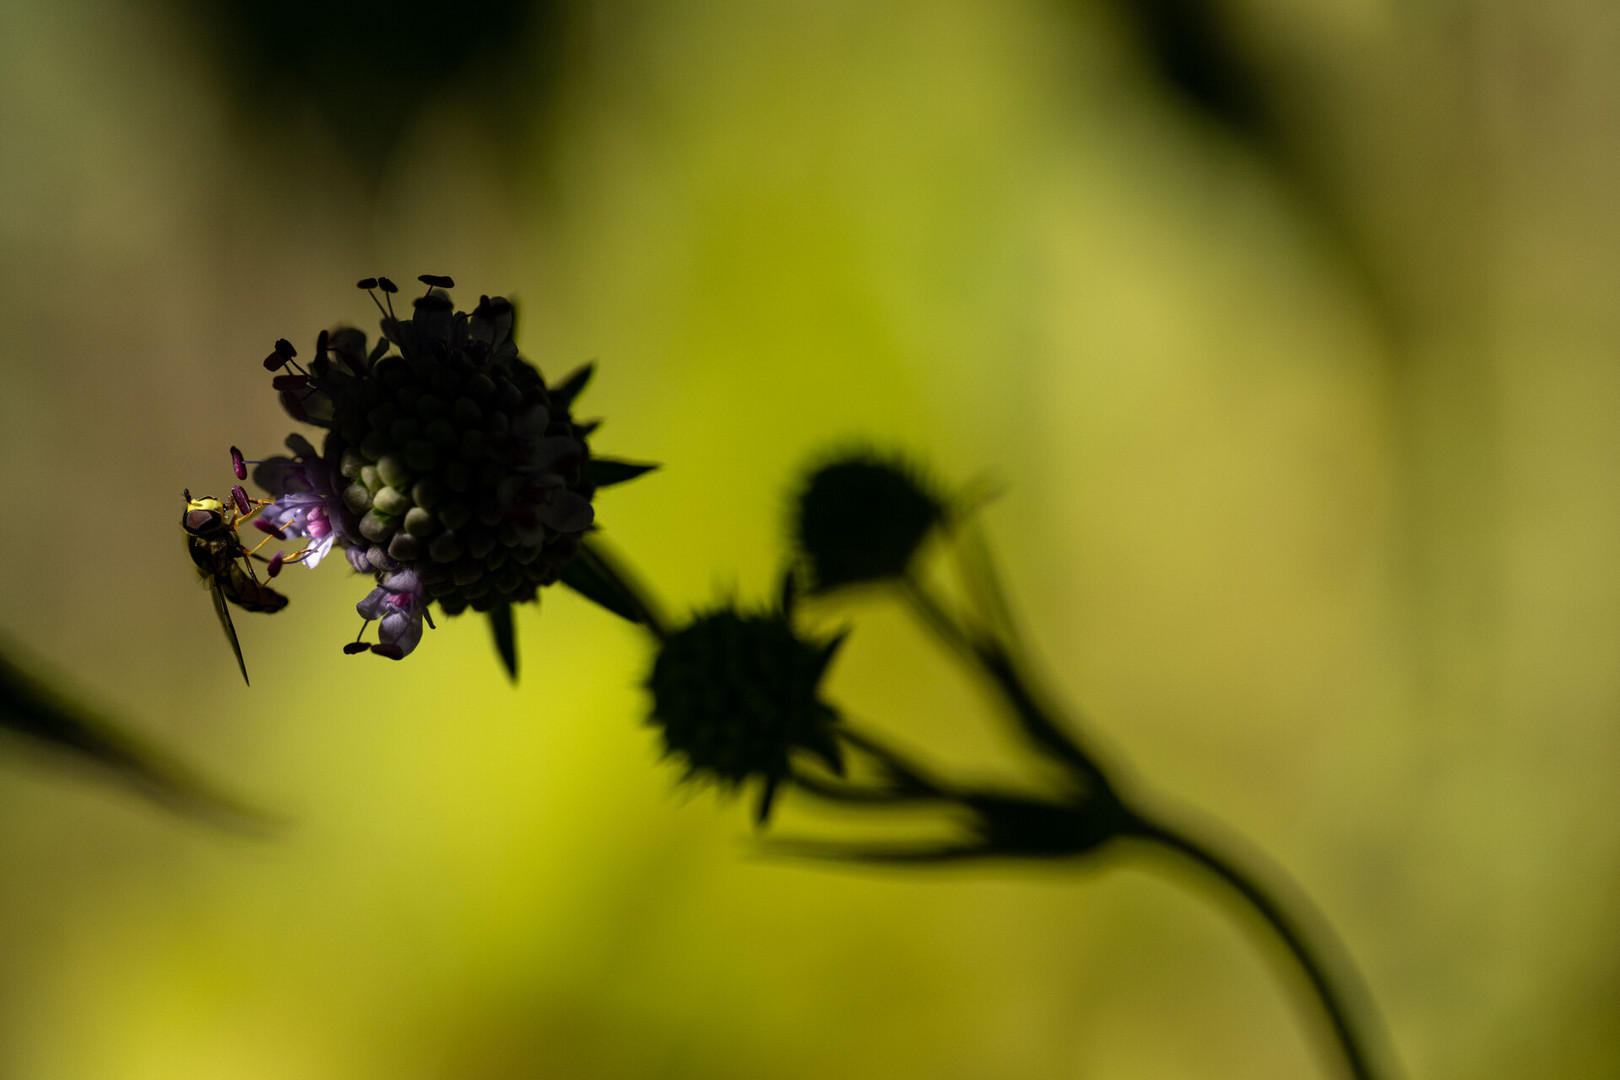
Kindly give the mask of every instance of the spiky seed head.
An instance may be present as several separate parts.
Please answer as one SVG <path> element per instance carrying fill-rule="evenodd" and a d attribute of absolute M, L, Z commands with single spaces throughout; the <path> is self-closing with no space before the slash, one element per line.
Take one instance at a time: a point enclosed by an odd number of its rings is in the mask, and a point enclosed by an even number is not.
<path fill-rule="evenodd" d="M 835 735 L 837 712 L 819 697 L 819 685 L 843 637 L 818 643 L 799 636 L 781 611 L 746 613 L 728 606 L 701 614 L 664 641 L 647 684 L 653 693 L 652 724 L 661 730 L 666 754 L 684 760 L 690 777 L 713 780 L 730 789 L 757 778 L 764 784 L 757 819 L 766 820 L 775 788 L 790 772 L 790 756 L 796 749 L 813 753 L 835 771 L 842 771 L 842 761 Z"/>

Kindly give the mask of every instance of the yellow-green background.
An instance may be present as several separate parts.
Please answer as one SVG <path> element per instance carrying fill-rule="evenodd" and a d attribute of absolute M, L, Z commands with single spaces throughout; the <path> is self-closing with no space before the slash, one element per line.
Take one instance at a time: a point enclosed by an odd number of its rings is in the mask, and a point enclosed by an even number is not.
<path fill-rule="evenodd" d="M 989 476 L 1004 494 L 983 513 L 1043 669 L 1138 778 L 1216 815 L 1289 868 L 1356 956 L 1413 1078 L 1610 1077 L 1620 1071 L 1620 800 L 1620 214 L 1620 9 L 1600 0 L 1235 0 L 1222 8 L 1270 84 L 1278 126 L 1249 139 L 1166 88 L 1113 8 L 1052 0 L 582 4 L 558 80 L 498 149 L 453 90 L 435 98 L 372 176 L 311 110 L 262 123 L 231 104 L 225 62 L 178 8 L 34 0 L 0 9 L 0 624 L 92 700 L 291 824 L 274 840 L 246 840 L 168 815 L 119 790 L 15 756 L 0 759 L 0 1076 L 8 1080 L 502 1080 L 535 1077 L 1295 1077 L 1325 1074 L 1298 1001 L 1241 919 L 1158 862 L 1125 859 L 1074 870 L 864 873 L 754 858 L 745 806 L 677 787 L 641 720 L 649 647 L 629 626 L 556 590 L 519 618 L 523 684 L 508 688 L 478 622 L 446 619 L 406 663 L 342 656 L 364 585 L 336 566 L 287 573 L 285 614 L 237 620 L 254 685 L 244 690 L 180 547 L 179 489 L 223 491 L 228 444 L 271 454 L 289 430 L 258 363 L 273 341 L 371 317 L 356 277 L 451 273 L 463 303 L 499 291 L 522 303 L 521 346 L 550 377 L 598 359 L 584 411 L 605 416 L 598 451 L 665 463 L 660 473 L 599 496 L 598 520 L 674 611 L 773 587 L 788 483 L 807 457 L 853 437 L 909 448 L 952 484 Z M 984 703 L 895 612 L 868 602 L 829 683 L 836 699 L 915 748 L 979 774 L 1013 767 Z M 790 799 L 778 831 L 809 835 L 819 824 Z"/>

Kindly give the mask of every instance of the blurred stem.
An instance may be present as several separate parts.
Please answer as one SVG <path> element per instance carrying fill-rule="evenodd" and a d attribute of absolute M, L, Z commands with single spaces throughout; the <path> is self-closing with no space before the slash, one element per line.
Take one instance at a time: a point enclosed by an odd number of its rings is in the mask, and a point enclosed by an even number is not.
<path fill-rule="evenodd" d="M 1137 816 L 1124 833 L 1174 852 L 1224 883 L 1244 900 L 1272 930 L 1301 969 L 1327 1017 L 1349 1073 L 1356 1080 L 1374 1080 L 1376 1074 L 1370 1062 L 1366 1033 L 1358 1033 L 1341 989 L 1337 988 L 1323 959 L 1323 943 L 1330 943 L 1337 954 L 1344 982 L 1355 974 L 1346 952 L 1333 937 L 1324 918 L 1315 916 L 1319 941 L 1314 949 L 1301 923 L 1289 915 L 1282 904 L 1251 875 L 1238 868 L 1230 857 L 1217 853 L 1207 842 L 1197 840 L 1176 829 Z M 1308 904 L 1296 888 L 1295 907 Z M 1274 866 L 1269 871 L 1274 879 L 1282 876 Z"/>
<path fill-rule="evenodd" d="M 968 631 L 913 574 L 908 574 L 900 580 L 900 588 L 912 609 L 927 626 L 948 645 L 960 653 L 993 682 L 1013 711 L 1021 728 L 1029 739 L 1069 767 L 1087 788 L 1099 794 L 1112 796 L 1112 786 L 1091 755 L 1081 747 L 1075 737 L 1059 726 L 1040 702 L 1032 685 L 1001 641 Z"/>
<path fill-rule="evenodd" d="M 901 590 L 913 611 L 932 632 L 991 680 L 1013 711 L 1023 732 L 1036 746 L 1060 760 L 1093 795 L 1110 801 L 1124 812 L 1127 823 L 1119 833 L 1153 843 L 1181 856 L 1223 882 L 1248 904 L 1274 932 L 1305 975 L 1328 1020 L 1353 1080 L 1374 1080 L 1364 1037 L 1358 1035 L 1344 1000 L 1324 964 L 1320 944 L 1313 947 L 1301 925 L 1268 890 L 1226 856 L 1182 832 L 1125 809 L 1107 775 L 1075 737 L 1056 722 L 1033 684 L 1020 668 L 1004 636 L 966 626 L 912 573 L 900 579 Z M 985 619 L 994 623 L 998 614 L 1009 624 L 1003 635 L 1011 635 L 1011 621 L 998 595 L 996 609 L 985 613 Z M 985 551 L 977 570 L 987 576 L 984 584 L 994 589 L 994 570 Z M 1337 945 L 1322 918 L 1316 918 L 1320 938 Z M 1348 973 L 1354 971 L 1347 959 L 1341 959 L 1340 967 Z M 1307 904 L 1300 894 L 1295 906 Z"/>
<path fill-rule="evenodd" d="M 587 539 L 581 542 L 577 557 L 603 578 L 610 582 L 634 608 L 640 622 L 661 642 L 667 639 L 669 629 L 659 614 L 657 604 L 632 573 L 597 540 Z"/>

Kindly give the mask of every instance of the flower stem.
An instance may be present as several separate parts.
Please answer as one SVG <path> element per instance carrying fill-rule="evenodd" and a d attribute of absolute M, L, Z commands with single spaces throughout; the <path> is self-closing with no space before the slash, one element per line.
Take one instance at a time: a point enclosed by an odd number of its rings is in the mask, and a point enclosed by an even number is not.
<path fill-rule="evenodd" d="M 900 580 L 901 591 L 921 620 L 944 641 L 959 652 L 992 681 L 1013 711 L 1021 728 L 1030 740 L 1070 768 L 1083 784 L 1097 792 L 1112 794 L 1112 786 L 1091 754 L 1081 747 L 1077 739 L 1054 721 L 1010 653 L 1001 642 L 972 633 L 947 611 L 915 577 L 908 575 Z"/>
<path fill-rule="evenodd" d="M 1354 969 L 1320 917 L 1315 918 L 1317 943 L 1314 948 L 1299 920 L 1290 915 L 1274 895 L 1227 857 L 1182 831 L 1147 818 L 1120 804 L 1120 797 L 1102 767 L 1071 732 L 1059 725 L 1000 638 L 977 632 L 961 623 L 913 574 L 900 579 L 901 591 L 914 612 L 928 628 L 990 679 L 1015 714 L 1022 731 L 1036 746 L 1067 766 L 1081 783 L 1120 808 L 1127 821 L 1120 834 L 1153 843 L 1178 854 L 1224 882 L 1252 907 L 1277 936 L 1300 967 L 1325 1014 L 1353 1080 L 1374 1080 L 1376 1074 L 1369 1060 L 1366 1038 L 1358 1033 L 1342 993 L 1321 958 L 1323 942 L 1333 945 L 1339 957 L 1337 967 L 1348 976 Z M 1310 912 L 1307 901 L 1296 889 L 1294 907 Z M 1271 870 L 1272 879 L 1280 878 L 1280 871 Z"/>
<path fill-rule="evenodd" d="M 1367 1031 L 1359 1033 L 1343 991 L 1343 984 L 1355 975 L 1346 953 L 1332 936 L 1325 918 L 1315 917 L 1317 941 L 1313 947 L 1301 922 L 1289 914 L 1275 896 L 1226 856 L 1180 830 L 1137 816 L 1125 833 L 1178 854 L 1220 880 L 1239 895 L 1273 931 L 1304 974 L 1327 1019 L 1350 1076 L 1358 1080 L 1373 1080 L 1378 1075 L 1371 1064 Z M 1337 987 L 1323 958 L 1323 945 L 1332 945 L 1342 980 Z M 1361 1017 L 1369 1028 L 1375 1023 L 1370 1004 Z M 1295 908 L 1308 904 L 1296 889 Z M 1280 872 L 1271 867 L 1271 875 L 1276 879 Z M 1393 1065 L 1384 1075 L 1394 1077 Z"/>

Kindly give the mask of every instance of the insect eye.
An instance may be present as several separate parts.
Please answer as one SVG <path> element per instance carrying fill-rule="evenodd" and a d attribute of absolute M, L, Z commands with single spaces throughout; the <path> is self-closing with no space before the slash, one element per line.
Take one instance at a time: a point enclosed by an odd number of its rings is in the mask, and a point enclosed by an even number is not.
<path fill-rule="evenodd" d="M 186 531 L 193 533 L 199 533 L 219 524 L 221 520 L 221 516 L 217 511 L 199 509 L 188 511 L 185 516 L 184 525 Z"/>

